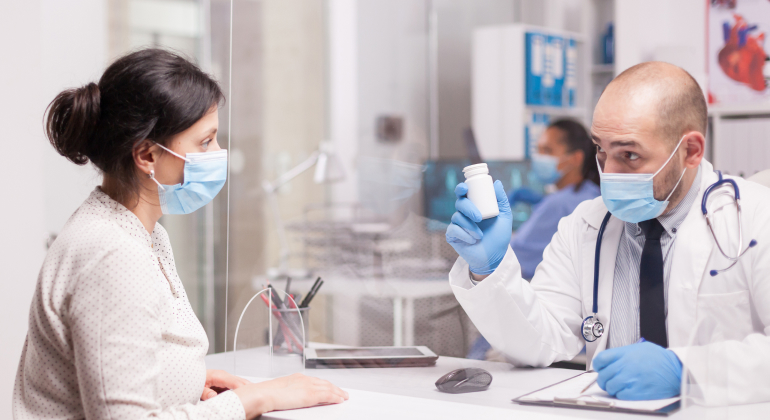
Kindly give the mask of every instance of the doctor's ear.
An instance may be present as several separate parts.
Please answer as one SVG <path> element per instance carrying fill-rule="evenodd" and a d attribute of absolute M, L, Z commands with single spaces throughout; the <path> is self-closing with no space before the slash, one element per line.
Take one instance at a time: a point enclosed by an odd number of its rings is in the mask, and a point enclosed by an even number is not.
<path fill-rule="evenodd" d="M 703 158 L 705 150 L 705 139 L 702 133 L 696 131 L 692 131 L 685 134 L 685 138 L 683 142 L 683 148 L 686 152 L 685 162 L 685 166 L 690 169 L 698 168 Z"/>
<path fill-rule="evenodd" d="M 153 169 L 159 155 L 159 147 L 153 142 L 147 139 L 146 139 L 139 142 L 134 148 L 132 152 L 133 159 L 136 166 L 140 171 L 148 175 Z"/>

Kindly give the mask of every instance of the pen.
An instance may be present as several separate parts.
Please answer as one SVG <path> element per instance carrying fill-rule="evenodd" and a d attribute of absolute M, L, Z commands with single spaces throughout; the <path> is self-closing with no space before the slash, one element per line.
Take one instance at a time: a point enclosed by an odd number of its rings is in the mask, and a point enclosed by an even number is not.
<path fill-rule="evenodd" d="M 277 294 L 275 290 L 271 285 L 266 286 L 270 289 L 271 289 L 270 292 L 271 298 L 276 307 L 276 308 L 281 309 L 287 307 Z"/>
<path fill-rule="evenodd" d="M 290 289 L 291 281 L 292 281 L 291 277 L 287 277 L 285 289 L 285 292 L 287 295 L 290 294 Z"/>
<path fill-rule="evenodd" d="M 301 307 L 305 308 L 308 307 L 310 303 L 317 293 L 320 288 L 324 283 L 323 279 L 318 284 L 316 288 L 309 293 L 304 302 L 304 306 Z"/>
<path fill-rule="evenodd" d="M 592 385 L 596 383 L 598 379 L 598 375 L 597 378 L 590 382 L 580 393 L 581 394 L 582 394 L 589 389 Z M 635 344 L 646 342 L 646 341 L 642 336 Z M 594 372 L 596 371 L 592 370 L 587 372 Z"/>
<path fill-rule="evenodd" d="M 308 298 L 309 299 L 311 295 L 318 285 L 318 284 L 321 280 L 321 279 L 320 275 L 316 280 L 308 293 L 302 301 L 298 307 L 302 308 L 306 307 L 309 302 Z"/>

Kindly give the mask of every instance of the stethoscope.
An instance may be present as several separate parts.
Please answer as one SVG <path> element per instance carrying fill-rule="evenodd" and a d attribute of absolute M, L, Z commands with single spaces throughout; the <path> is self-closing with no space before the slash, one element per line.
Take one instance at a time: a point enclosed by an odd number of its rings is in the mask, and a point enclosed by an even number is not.
<path fill-rule="evenodd" d="M 733 257 L 728 255 L 721 246 L 713 229 L 707 209 L 707 204 L 709 196 L 713 190 L 725 184 L 730 184 L 733 188 L 734 196 L 734 200 L 737 210 L 739 233 L 739 244 L 742 244 L 743 233 L 742 229 L 741 218 L 740 193 L 737 184 L 734 180 L 723 178 L 721 171 L 714 171 L 718 174 L 719 180 L 705 189 L 701 205 L 701 209 L 713 238 L 721 254 L 726 258 L 733 262 L 725 268 L 717 270 L 710 270 L 710 275 L 714 276 L 731 268 L 737 264 L 738 260 L 751 248 L 757 245 L 757 241 L 753 238 L 745 249 L 741 250 Z M 593 342 L 602 336 L 604 332 L 603 324 L 598 320 L 598 293 L 599 267 L 602 237 L 611 215 L 608 211 L 602 222 L 598 233 L 595 254 L 592 315 L 585 318 L 582 323 L 581 327 L 582 335 L 587 342 Z"/>

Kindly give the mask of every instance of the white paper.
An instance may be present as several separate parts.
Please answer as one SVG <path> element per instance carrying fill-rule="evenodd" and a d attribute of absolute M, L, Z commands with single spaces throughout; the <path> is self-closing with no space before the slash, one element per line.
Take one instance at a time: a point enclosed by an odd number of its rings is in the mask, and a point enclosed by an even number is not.
<path fill-rule="evenodd" d="M 595 383 L 583 393 L 580 393 L 586 386 L 597 378 L 598 373 L 592 372 L 588 372 L 577 376 L 568 380 L 520 398 L 523 401 L 536 401 L 551 402 L 555 399 L 568 399 L 583 400 L 587 402 L 602 402 L 611 404 L 613 407 L 637 410 L 650 411 L 655 411 L 671 404 L 679 400 L 679 397 L 666 399 L 641 401 L 632 401 L 620 400 L 611 396 L 604 391 Z"/>

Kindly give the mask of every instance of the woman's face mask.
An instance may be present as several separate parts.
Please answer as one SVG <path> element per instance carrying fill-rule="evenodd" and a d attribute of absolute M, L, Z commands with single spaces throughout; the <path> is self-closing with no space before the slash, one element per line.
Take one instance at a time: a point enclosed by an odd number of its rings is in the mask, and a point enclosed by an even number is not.
<path fill-rule="evenodd" d="M 544 154 L 534 153 L 531 158 L 532 170 L 533 173 L 538 180 L 545 185 L 554 184 L 564 176 L 565 171 L 557 169 L 561 160 L 558 157 Z"/>
<path fill-rule="evenodd" d="M 173 185 L 163 185 L 156 180 L 152 170 L 150 176 L 157 183 L 160 203 L 163 214 L 188 214 L 202 207 L 212 201 L 226 182 L 227 176 L 227 150 L 223 149 L 217 151 L 201 153 L 188 153 L 184 157 L 159 144 L 158 146 L 184 161 L 184 175 L 182 183 Z"/>

